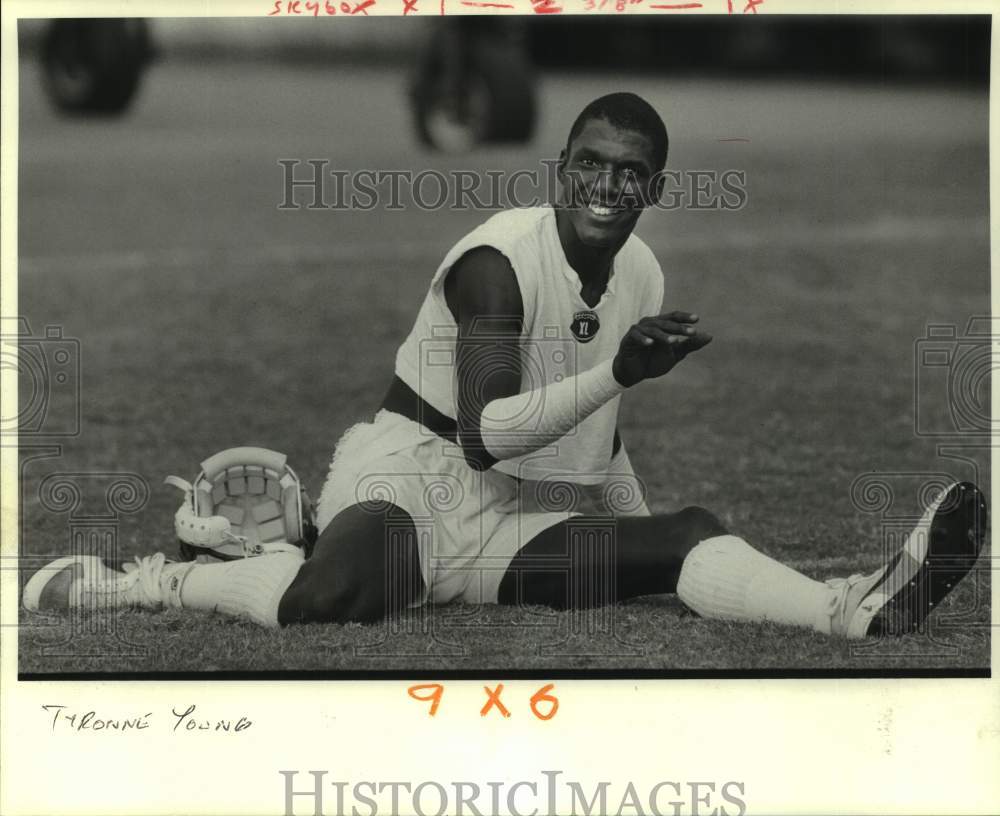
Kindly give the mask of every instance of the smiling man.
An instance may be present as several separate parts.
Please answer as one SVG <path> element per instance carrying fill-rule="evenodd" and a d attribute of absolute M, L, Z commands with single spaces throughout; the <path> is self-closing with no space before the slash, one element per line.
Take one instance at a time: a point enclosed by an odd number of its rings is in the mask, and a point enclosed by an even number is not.
<path fill-rule="evenodd" d="M 24 595 L 29 609 L 86 605 L 113 592 L 119 604 L 212 609 L 270 625 L 310 622 L 372 621 L 422 603 L 523 603 L 582 609 L 642 595 L 674 593 L 703 616 L 728 620 L 773 621 L 851 638 L 912 631 L 973 566 L 985 535 L 986 502 L 973 484 L 954 484 L 936 498 L 898 553 L 874 574 L 819 582 L 778 563 L 728 531 L 714 515 L 698 506 L 652 516 L 616 426 L 620 396 L 643 381 L 658 378 L 712 341 L 693 313 L 662 310 L 664 279 L 653 253 L 632 231 L 643 211 L 660 196 L 669 140 L 662 119 L 635 94 L 617 93 L 592 101 L 574 122 L 558 167 L 561 195 L 557 205 L 500 212 L 458 242 L 438 266 L 412 330 L 397 352 L 394 379 L 375 419 L 350 428 L 339 441 L 318 508 L 319 539 L 310 558 L 286 551 L 217 564 L 165 563 L 162 555 L 143 558 L 128 574 L 109 569 L 92 558 L 64 559 L 30 580 Z"/>

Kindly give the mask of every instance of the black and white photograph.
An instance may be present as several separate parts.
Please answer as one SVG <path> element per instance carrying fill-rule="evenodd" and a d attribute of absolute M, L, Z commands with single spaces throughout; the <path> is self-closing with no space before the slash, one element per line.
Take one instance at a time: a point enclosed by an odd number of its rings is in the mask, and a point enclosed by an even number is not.
<path fill-rule="evenodd" d="M 39 699 L 38 729 L 86 744 L 85 732 L 223 731 L 231 742 L 257 738 L 237 695 L 218 716 L 193 697 L 116 709 L 69 702 L 58 691 L 95 683 L 128 697 L 173 681 L 212 694 L 270 686 L 289 696 L 318 681 L 332 698 L 355 682 L 432 723 L 456 713 L 451 684 L 469 691 L 464 714 L 475 728 L 581 717 L 561 683 L 658 680 L 665 700 L 686 681 L 819 681 L 828 696 L 858 680 L 924 682 L 989 683 L 993 629 L 991 528 L 992 376 L 1000 335 L 991 307 L 990 174 L 991 14 L 790 14 L 776 1 L 522 0 L 267 0 L 253 17 L 7 15 L 4 131 L 17 137 L 4 182 L 3 376 L 5 659 L 10 680 Z M 333 787 L 321 803 L 316 763 L 274 766 L 265 812 L 444 813 L 754 813 L 769 808 L 737 774 L 608 790 L 538 774 L 531 794 L 455 788 L 400 801 Z M 998 752 L 996 707 L 980 722 L 985 758 Z M 876 725 L 889 745 L 904 716 L 890 706 Z M 871 812 L 884 812 L 889 791 L 877 792 Z"/>

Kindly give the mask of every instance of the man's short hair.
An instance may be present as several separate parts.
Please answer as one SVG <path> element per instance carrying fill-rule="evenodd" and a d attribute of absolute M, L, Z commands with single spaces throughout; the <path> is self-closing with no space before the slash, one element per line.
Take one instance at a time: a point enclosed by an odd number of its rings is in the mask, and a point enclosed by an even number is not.
<path fill-rule="evenodd" d="M 618 129 L 635 131 L 646 136 L 652 144 L 653 148 L 654 169 L 659 170 L 665 167 L 668 149 L 668 136 L 666 128 L 661 118 L 652 106 L 638 95 L 628 92 L 615 92 L 601 97 L 589 103 L 577 117 L 570 131 L 567 143 L 567 154 L 573 141 L 580 133 L 589 120 L 604 120 Z"/>

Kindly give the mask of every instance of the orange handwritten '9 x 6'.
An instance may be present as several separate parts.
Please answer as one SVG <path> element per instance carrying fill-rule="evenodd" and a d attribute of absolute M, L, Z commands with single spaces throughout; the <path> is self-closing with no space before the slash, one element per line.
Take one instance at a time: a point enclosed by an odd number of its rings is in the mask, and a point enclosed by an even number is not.
<path fill-rule="evenodd" d="M 559 700 L 550 691 L 554 688 L 554 684 L 547 684 L 539 689 L 529 700 L 530 709 L 537 718 L 544 721 L 552 719 L 559 709 Z M 428 715 L 435 716 L 443 698 L 445 689 L 444 685 L 435 683 L 413 685 L 406 690 L 410 697 L 416 700 L 430 703 Z M 494 708 L 505 718 L 511 718 L 511 712 L 500 699 L 504 686 L 500 682 L 494 689 L 484 686 L 487 699 L 480 711 L 480 716 L 484 717 Z"/>

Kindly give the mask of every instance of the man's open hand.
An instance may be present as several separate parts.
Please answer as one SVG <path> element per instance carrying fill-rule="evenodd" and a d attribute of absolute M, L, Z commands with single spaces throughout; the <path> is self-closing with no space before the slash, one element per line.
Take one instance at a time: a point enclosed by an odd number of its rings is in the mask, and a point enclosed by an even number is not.
<path fill-rule="evenodd" d="M 647 379 L 659 377 L 667 373 L 690 353 L 706 346 L 712 339 L 711 335 L 698 331 L 694 325 L 699 319 L 697 315 L 679 311 L 675 311 L 653 317 L 645 317 L 631 327 L 622 340 L 617 354 L 613 362 L 613 373 L 618 382 L 627 387 Z"/>

